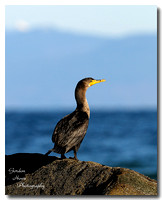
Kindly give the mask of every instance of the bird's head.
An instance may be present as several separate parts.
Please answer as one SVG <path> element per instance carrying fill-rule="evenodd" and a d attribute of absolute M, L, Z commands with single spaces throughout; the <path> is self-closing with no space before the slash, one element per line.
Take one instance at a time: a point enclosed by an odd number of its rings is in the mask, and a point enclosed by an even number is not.
<path fill-rule="evenodd" d="M 91 86 L 98 83 L 106 81 L 105 79 L 96 80 L 90 77 L 86 78 L 85 78 L 79 81 L 76 87 L 75 92 L 75 97 L 77 102 L 77 106 L 80 107 L 84 105 L 82 104 L 84 104 L 86 100 L 85 95 L 87 89 Z"/>
<path fill-rule="evenodd" d="M 91 79 L 88 85 L 89 87 L 93 85 L 101 82 L 105 82 L 107 80 L 103 79 L 96 80 L 92 78 L 89 79 Z"/>
<path fill-rule="evenodd" d="M 103 79 L 97 80 L 90 77 L 86 78 L 85 78 L 81 80 L 78 82 L 78 86 L 82 87 L 83 88 L 87 89 L 91 86 L 98 83 L 106 81 L 107 80 Z"/>

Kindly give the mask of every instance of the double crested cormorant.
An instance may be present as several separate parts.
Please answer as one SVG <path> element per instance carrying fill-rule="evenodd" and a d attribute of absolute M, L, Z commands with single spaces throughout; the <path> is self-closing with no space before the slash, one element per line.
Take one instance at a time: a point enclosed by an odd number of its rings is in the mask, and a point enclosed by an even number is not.
<path fill-rule="evenodd" d="M 80 80 L 77 85 L 75 91 L 75 97 L 77 104 L 75 111 L 61 119 L 57 124 L 54 130 L 52 137 L 52 142 L 55 143 L 54 147 L 45 154 L 46 155 L 50 154 L 52 151 L 61 154 L 61 158 L 66 158 L 64 154 L 72 150 L 74 151 L 74 159 L 77 159 L 76 153 L 78 150 L 82 141 L 83 140 L 87 130 L 90 116 L 90 111 L 86 97 L 86 90 L 91 86 L 97 83 L 103 82 L 105 81 L 104 79 L 100 80 L 96 80 L 92 78 L 85 78 L 81 80 Z"/>

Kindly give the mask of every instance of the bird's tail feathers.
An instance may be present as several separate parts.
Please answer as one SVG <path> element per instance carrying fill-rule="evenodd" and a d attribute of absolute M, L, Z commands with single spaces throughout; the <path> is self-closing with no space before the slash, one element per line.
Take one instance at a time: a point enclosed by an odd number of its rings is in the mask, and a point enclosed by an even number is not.
<path fill-rule="evenodd" d="M 63 147 L 58 146 L 60 145 L 56 145 L 45 154 L 43 155 L 47 156 L 52 152 L 59 153 L 60 154 L 64 154 L 66 151 L 67 150 Z"/>
<path fill-rule="evenodd" d="M 43 155 L 47 156 L 52 152 L 54 151 L 54 148 L 50 149 L 46 154 Z"/>

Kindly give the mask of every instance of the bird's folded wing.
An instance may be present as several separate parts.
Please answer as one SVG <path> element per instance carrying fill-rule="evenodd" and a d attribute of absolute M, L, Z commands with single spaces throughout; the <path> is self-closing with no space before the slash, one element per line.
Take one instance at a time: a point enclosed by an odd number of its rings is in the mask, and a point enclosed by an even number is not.
<path fill-rule="evenodd" d="M 57 124 L 52 137 L 52 141 L 58 145 L 63 147 L 68 145 L 69 146 L 74 146 L 78 144 L 84 137 L 86 133 L 88 126 L 89 119 L 88 118 L 87 114 L 83 112 L 82 113 L 78 113 L 74 112 L 72 113 L 61 120 Z"/>

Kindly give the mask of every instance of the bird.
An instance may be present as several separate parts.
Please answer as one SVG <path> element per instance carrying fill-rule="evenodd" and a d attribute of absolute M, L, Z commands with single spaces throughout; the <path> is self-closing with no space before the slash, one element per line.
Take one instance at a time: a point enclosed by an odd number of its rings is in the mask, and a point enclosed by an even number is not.
<path fill-rule="evenodd" d="M 74 155 L 73 159 L 78 160 L 77 156 L 77 152 L 86 134 L 89 122 L 90 116 L 90 111 L 88 103 L 86 97 L 86 92 L 88 88 L 95 84 L 106 81 L 107 80 L 103 79 L 97 80 L 90 77 L 80 80 L 77 84 L 75 90 L 75 98 L 77 105 L 75 110 L 70 114 L 61 119 L 56 125 L 52 136 L 52 142 L 54 143 L 54 147 L 51 149 L 45 154 L 46 156 L 53 152 L 60 154 L 61 154 L 61 159 L 62 159 L 66 158 L 64 154 L 73 150 L 74 151 Z"/>

